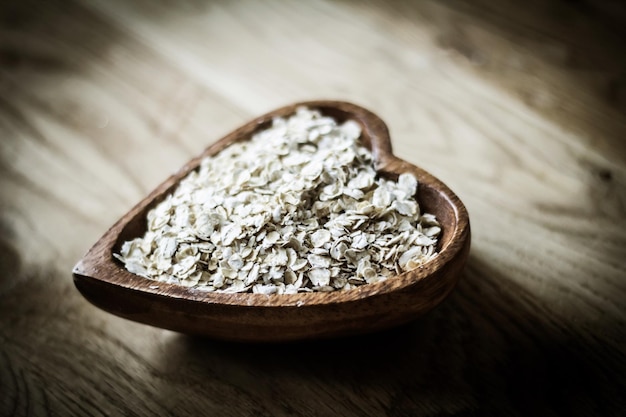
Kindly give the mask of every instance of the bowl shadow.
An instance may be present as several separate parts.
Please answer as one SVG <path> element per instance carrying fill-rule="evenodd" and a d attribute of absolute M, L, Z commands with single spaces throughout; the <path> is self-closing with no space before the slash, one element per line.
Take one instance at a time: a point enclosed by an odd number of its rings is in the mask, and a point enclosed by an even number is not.
<path fill-rule="evenodd" d="M 319 393 L 315 401 L 335 401 L 339 397 L 350 399 L 360 395 L 360 407 L 380 408 L 388 415 L 425 415 L 525 415 L 531 413 L 546 415 L 617 415 L 625 404 L 620 392 L 624 387 L 621 375 L 626 371 L 624 354 L 614 347 L 601 345 L 574 323 L 559 323 L 557 318 L 545 319 L 545 306 L 528 302 L 530 294 L 490 266 L 489 260 L 471 256 L 455 292 L 437 308 L 421 318 L 406 325 L 366 335 L 316 341 L 261 344 L 241 344 L 180 335 L 171 339 L 164 349 L 170 363 L 165 371 L 171 378 L 185 375 L 200 384 L 209 377 L 225 380 L 250 396 L 268 395 L 280 398 L 294 393 L 289 381 Z M 607 357 L 615 359 L 616 366 L 607 368 Z M 292 396 L 294 402 L 309 401 Z M 270 392 L 262 386 L 275 386 Z M 617 323 L 604 323 L 608 328 Z"/>

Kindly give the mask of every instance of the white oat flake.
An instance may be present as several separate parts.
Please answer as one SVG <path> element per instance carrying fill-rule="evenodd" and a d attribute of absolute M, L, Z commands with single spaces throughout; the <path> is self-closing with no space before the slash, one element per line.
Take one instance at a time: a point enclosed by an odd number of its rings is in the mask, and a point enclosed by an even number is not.
<path fill-rule="evenodd" d="M 419 183 L 411 173 L 401 174 L 396 181 L 379 177 L 374 169 L 372 153 L 359 142 L 361 131 L 358 123 L 350 120 L 342 124 L 313 110 L 300 108 L 290 118 L 276 118 L 271 127 L 254 135 L 249 141 L 234 143 L 216 155 L 203 159 L 199 168 L 182 180 L 176 190 L 148 213 L 146 234 L 123 244 L 116 258 L 123 262 L 129 271 L 149 279 L 217 292 L 246 292 L 270 295 L 302 292 L 346 290 L 387 279 L 392 276 L 418 267 L 436 256 L 437 239 L 442 230 L 433 214 L 422 213 L 415 197 Z"/>

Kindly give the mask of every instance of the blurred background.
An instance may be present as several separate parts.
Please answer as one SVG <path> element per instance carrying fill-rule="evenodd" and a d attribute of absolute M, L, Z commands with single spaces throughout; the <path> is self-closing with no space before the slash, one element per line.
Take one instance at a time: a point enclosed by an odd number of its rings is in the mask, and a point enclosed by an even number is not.
<path fill-rule="evenodd" d="M 87 0 L 1 1 L 0 9 L 0 416 L 25 415 L 418 415 L 623 415 L 626 364 L 625 255 L 626 251 L 626 3 L 617 0 L 437 1 L 352 1 Z M 73 288 L 71 268 L 108 227 L 165 178 L 214 141 L 256 116 L 293 102 L 314 99 L 350 100 L 377 113 L 389 125 L 395 154 L 443 179 L 468 206 L 474 232 L 469 264 L 455 293 L 438 309 L 413 324 L 379 334 L 348 339 L 277 346 L 249 346 L 194 339 L 112 317 L 88 304 Z"/>

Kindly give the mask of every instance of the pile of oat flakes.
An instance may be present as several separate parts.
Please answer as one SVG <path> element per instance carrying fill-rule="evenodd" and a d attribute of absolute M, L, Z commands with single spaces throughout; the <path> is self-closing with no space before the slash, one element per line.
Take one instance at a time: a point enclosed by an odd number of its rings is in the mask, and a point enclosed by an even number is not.
<path fill-rule="evenodd" d="M 232 144 L 215 156 L 204 159 L 198 169 L 187 176 L 173 193 L 148 213 L 146 235 L 124 243 L 117 257 L 124 263 L 128 271 L 153 280 L 190 286 L 209 291 L 260 293 L 264 294 L 343 290 L 379 281 L 417 267 L 434 257 L 440 226 L 433 215 L 421 213 L 415 198 L 418 181 L 410 174 L 401 174 L 396 182 L 378 177 L 373 165 L 371 152 L 359 143 L 360 126 L 351 120 L 340 125 L 316 111 L 301 108 L 290 118 L 276 118 L 271 127 L 254 135 L 250 141 Z"/>

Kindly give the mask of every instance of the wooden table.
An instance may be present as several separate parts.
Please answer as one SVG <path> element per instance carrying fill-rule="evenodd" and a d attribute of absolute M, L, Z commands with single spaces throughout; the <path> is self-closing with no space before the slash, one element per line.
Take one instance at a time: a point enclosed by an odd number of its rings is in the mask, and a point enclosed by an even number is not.
<path fill-rule="evenodd" d="M 0 415 L 120 415 L 313 416 L 626 415 L 626 55 L 624 51 L 626 8 L 617 1 L 374 1 L 266 2 L 114 0 L 2 2 L 0 21 Z M 395 153 L 435 174 L 455 190 L 468 207 L 473 229 L 473 244 L 468 265 L 455 292 L 436 310 L 407 326 L 382 333 L 342 340 L 276 345 L 249 345 L 200 340 L 134 323 L 106 314 L 87 303 L 74 288 L 70 269 L 112 223 L 177 168 L 215 140 L 251 118 L 291 102 L 320 98 L 349 100 L 377 112 L 390 126 Z"/>

